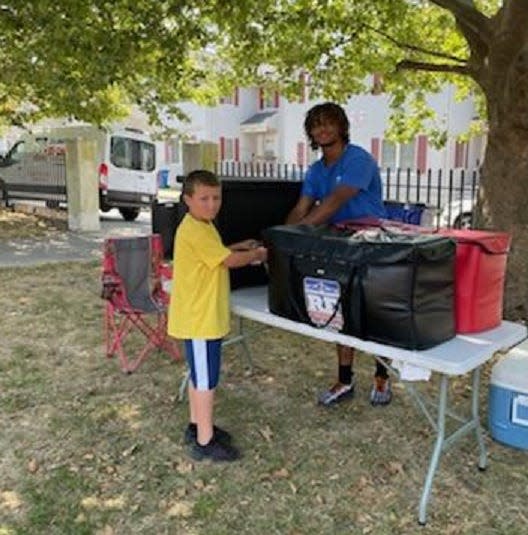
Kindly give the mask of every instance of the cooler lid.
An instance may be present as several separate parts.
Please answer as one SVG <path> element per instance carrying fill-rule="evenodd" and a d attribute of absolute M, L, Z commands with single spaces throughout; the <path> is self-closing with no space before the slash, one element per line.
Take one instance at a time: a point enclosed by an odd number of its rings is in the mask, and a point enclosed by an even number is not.
<path fill-rule="evenodd" d="M 524 393 L 528 393 L 528 342 L 525 341 L 525 348 L 518 346 L 511 351 L 501 360 L 494 365 L 492 369 L 490 382 L 494 385 Z"/>
<path fill-rule="evenodd" d="M 496 232 L 480 230 L 456 229 L 439 229 L 438 233 L 445 236 L 453 238 L 459 243 L 465 243 L 477 245 L 484 249 L 489 254 L 506 254 L 509 250 L 511 241 L 511 237 L 508 233 L 502 232 Z"/>

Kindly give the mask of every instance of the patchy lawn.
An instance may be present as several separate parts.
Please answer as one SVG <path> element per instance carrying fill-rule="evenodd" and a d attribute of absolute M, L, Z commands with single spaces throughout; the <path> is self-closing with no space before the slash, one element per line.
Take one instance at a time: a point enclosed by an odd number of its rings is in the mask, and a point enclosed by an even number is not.
<path fill-rule="evenodd" d="M 329 411 L 315 406 L 316 393 L 335 376 L 334 346 L 270 328 L 260 329 L 250 342 L 257 371 L 250 377 L 236 348 L 228 346 L 217 407 L 218 423 L 233 433 L 245 456 L 241 462 L 224 466 L 191 462 L 181 441 L 187 419 L 186 403 L 177 403 L 177 390 L 185 368 L 160 354 L 153 355 L 132 376 L 120 373 L 117 362 L 104 357 L 98 264 L 53 264 L 38 268 L 0 269 L 2 340 L 0 356 L 0 534 L 185 534 L 400 534 L 526 534 L 527 519 L 528 466 L 526 453 L 504 447 L 488 439 L 490 467 L 484 474 L 476 469 L 477 456 L 469 439 L 446 453 L 436 478 L 426 528 L 416 525 L 417 506 L 432 445 L 432 431 L 398 384 L 393 404 L 385 408 L 371 408 L 367 401 L 373 359 L 363 355 L 358 360 L 359 392 L 354 400 Z M 482 414 L 485 421 L 489 365 L 483 378 Z M 455 382 L 453 387 L 466 402 L 470 394 L 464 382 Z"/>

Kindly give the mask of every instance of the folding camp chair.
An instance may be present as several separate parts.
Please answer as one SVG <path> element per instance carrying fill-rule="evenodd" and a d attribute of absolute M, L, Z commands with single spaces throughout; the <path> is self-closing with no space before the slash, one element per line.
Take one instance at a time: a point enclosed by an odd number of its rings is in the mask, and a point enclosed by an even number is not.
<path fill-rule="evenodd" d="M 167 267 L 162 265 L 163 251 L 161 237 L 156 234 L 147 236 L 108 238 L 104 243 L 102 283 L 103 287 L 102 296 L 106 301 L 105 312 L 105 329 L 106 355 L 110 358 L 117 353 L 123 372 L 132 373 L 149 355 L 156 348 L 165 351 L 174 360 L 180 359 L 180 353 L 175 341 L 167 337 L 167 309 L 169 296 L 164 287 L 163 276 L 168 273 Z M 146 342 L 133 359 L 129 359 L 125 346 L 125 338 L 138 330 L 146 337 Z"/>

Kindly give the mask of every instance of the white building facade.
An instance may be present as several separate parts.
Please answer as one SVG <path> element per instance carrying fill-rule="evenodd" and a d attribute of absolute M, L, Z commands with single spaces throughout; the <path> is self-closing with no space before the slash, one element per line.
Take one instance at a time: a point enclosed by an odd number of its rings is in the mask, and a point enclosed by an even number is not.
<path fill-rule="evenodd" d="M 283 164 L 305 167 L 318 156 L 310 148 L 303 129 L 305 114 L 311 107 L 321 101 L 308 100 L 305 94 L 300 95 L 298 101 L 288 100 L 276 92 L 268 94 L 259 88 L 238 88 L 228 97 L 223 98 L 216 107 L 204 107 L 185 102 L 180 107 L 190 119 L 189 123 L 178 121 L 167 121 L 168 126 L 176 129 L 182 134 L 165 142 L 165 166 L 170 169 L 171 182 L 179 175 L 183 174 L 182 157 L 182 140 L 217 143 L 219 161 L 246 164 Z M 351 97 L 344 106 L 351 125 L 351 142 L 361 146 L 373 154 L 382 169 L 397 168 L 425 171 L 441 169 L 444 174 L 453 169 L 474 169 L 481 163 L 484 149 L 484 137 L 475 137 L 467 142 L 458 142 L 457 137 L 466 131 L 475 113 L 473 101 L 455 102 L 453 87 L 447 86 L 442 93 L 429 96 L 428 101 L 448 131 L 448 142 L 442 150 L 433 149 L 425 135 L 419 135 L 412 142 L 405 144 L 394 144 L 385 139 L 384 134 L 389 118 L 389 96 L 382 94 L 363 95 Z"/>

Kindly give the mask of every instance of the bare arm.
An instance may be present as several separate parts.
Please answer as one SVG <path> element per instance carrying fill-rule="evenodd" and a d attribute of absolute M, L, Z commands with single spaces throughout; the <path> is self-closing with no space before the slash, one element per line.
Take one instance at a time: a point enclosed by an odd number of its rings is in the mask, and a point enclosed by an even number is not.
<path fill-rule="evenodd" d="M 251 264 L 264 262 L 267 258 L 267 249 L 263 247 L 257 247 L 250 250 L 240 251 L 234 251 L 223 261 L 223 265 L 228 268 L 233 268 L 242 267 Z"/>
<path fill-rule="evenodd" d="M 259 242 L 257 240 L 253 239 L 249 239 L 229 245 L 228 248 L 232 251 L 246 251 L 252 249 L 253 249 L 259 246 Z"/>
<path fill-rule="evenodd" d="M 297 203 L 287 216 L 285 223 L 288 224 L 293 224 L 300 223 L 303 218 L 309 213 L 312 208 L 314 204 L 314 200 L 312 198 L 305 196 L 301 196 Z"/>
<path fill-rule="evenodd" d="M 320 224 L 325 223 L 348 201 L 359 193 L 359 189 L 348 186 L 339 186 L 334 192 L 325 199 L 320 204 L 309 211 L 299 222 L 309 224 Z"/>

